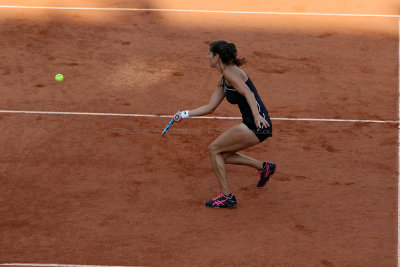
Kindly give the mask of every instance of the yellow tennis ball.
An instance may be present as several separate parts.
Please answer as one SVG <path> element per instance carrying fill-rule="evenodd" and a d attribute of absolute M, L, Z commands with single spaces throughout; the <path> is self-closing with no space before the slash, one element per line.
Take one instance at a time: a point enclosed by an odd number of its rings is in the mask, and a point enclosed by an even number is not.
<path fill-rule="evenodd" d="M 58 74 L 55 76 L 55 80 L 59 82 L 63 81 L 63 77 L 64 78 L 62 74 Z"/>

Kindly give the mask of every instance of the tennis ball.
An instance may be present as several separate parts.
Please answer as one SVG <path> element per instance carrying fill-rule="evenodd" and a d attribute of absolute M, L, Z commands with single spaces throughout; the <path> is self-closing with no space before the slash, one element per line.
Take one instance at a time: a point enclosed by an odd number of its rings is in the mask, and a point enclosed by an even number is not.
<path fill-rule="evenodd" d="M 58 74 L 55 76 L 55 80 L 59 82 L 63 81 L 63 77 L 64 78 L 62 74 Z"/>

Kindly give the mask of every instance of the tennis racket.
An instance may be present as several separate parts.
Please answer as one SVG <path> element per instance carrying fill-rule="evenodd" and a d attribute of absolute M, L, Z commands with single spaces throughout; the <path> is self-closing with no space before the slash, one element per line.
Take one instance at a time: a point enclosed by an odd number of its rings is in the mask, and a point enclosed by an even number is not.
<path fill-rule="evenodd" d="M 162 133 L 162 135 L 165 135 L 170 128 L 174 122 L 174 121 L 179 119 L 179 115 L 175 115 L 173 119 L 171 119 L 171 120 L 165 128 Z"/>

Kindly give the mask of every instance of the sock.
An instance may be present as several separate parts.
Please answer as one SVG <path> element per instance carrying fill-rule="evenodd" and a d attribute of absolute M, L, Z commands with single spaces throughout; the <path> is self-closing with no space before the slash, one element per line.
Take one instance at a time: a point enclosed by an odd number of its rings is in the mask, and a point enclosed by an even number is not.
<path fill-rule="evenodd" d="M 222 194 L 227 198 L 229 198 L 233 195 L 231 193 L 228 195 Z"/>
<path fill-rule="evenodd" d="M 263 164 L 263 168 L 259 170 L 261 171 L 265 171 L 267 166 L 267 164 L 265 161 Z"/>

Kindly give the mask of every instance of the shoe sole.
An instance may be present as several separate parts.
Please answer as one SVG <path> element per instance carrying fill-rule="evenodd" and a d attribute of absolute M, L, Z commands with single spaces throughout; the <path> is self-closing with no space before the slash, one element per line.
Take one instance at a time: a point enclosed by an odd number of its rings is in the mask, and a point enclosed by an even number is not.
<path fill-rule="evenodd" d="M 272 171 L 269 178 L 270 179 L 273 174 L 275 173 L 277 165 L 275 163 L 275 166 Z M 265 184 L 266 186 L 269 181 L 270 180 L 268 180 L 262 187 L 257 187 L 257 189 L 261 189 L 265 187 Z"/>
<path fill-rule="evenodd" d="M 205 205 L 207 207 L 216 209 L 223 208 L 232 209 L 237 207 L 237 203 L 235 206 L 231 207 L 212 207 Z"/>

